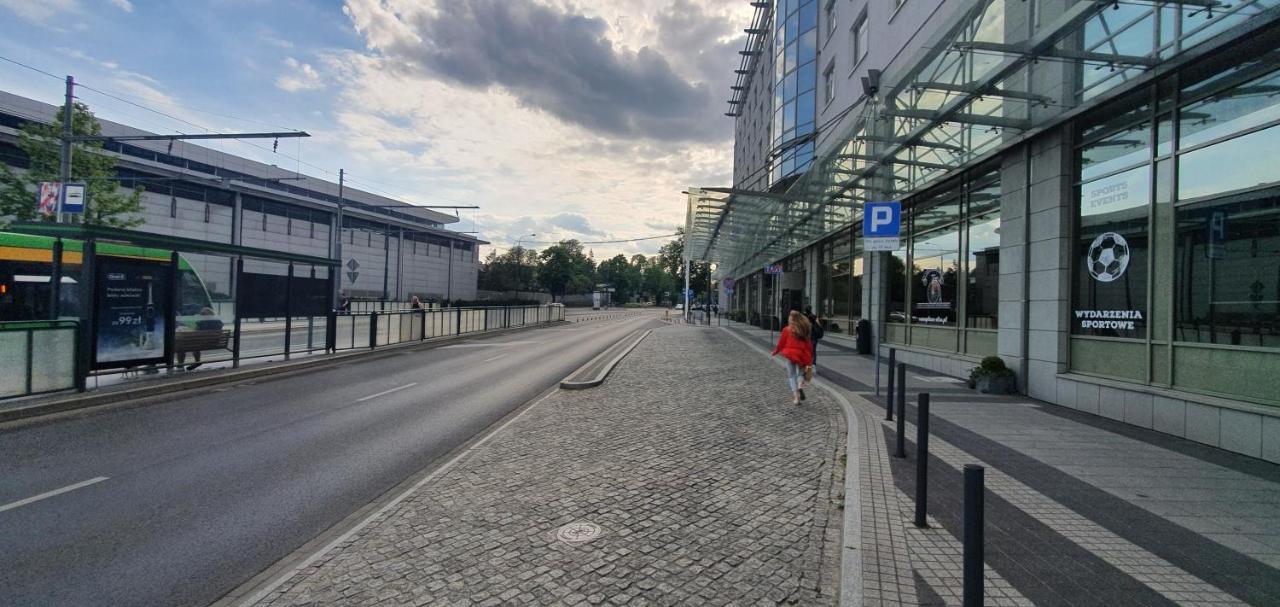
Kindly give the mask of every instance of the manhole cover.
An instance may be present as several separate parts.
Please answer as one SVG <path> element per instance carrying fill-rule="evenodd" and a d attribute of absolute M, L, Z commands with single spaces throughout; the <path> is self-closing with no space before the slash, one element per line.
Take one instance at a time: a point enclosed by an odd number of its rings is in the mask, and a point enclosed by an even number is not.
<path fill-rule="evenodd" d="M 602 534 L 602 530 L 600 526 L 590 522 L 581 521 L 568 524 L 560 528 L 556 534 L 557 539 L 571 545 L 575 545 L 589 542 L 597 538 Z"/>

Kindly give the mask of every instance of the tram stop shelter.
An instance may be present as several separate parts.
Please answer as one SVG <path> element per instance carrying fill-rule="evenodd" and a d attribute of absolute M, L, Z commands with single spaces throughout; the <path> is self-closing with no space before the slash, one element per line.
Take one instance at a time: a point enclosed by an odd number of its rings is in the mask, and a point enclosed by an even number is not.
<path fill-rule="evenodd" d="M 333 279 L 339 261 L 328 258 L 95 225 L 31 222 L 16 222 L 3 231 L 4 268 L 0 268 L 0 358 L 6 361 L 5 379 L 0 380 L 0 398 L 75 388 L 84 391 L 88 378 L 109 374 L 172 371 L 216 362 L 238 367 L 242 359 L 321 352 L 332 345 Z"/>

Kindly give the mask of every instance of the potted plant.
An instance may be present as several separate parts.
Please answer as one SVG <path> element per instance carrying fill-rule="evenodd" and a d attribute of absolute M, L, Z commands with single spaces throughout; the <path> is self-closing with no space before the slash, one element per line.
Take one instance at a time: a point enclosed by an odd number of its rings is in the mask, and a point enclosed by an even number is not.
<path fill-rule="evenodd" d="M 969 381 L 970 388 L 976 388 L 980 393 L 995 394 L 1011 394 L 1016 392 L 1016 383 L 1014 374 L 998 356 L 988 356 L 983 358 L 979 366 L 971 370 Z"/>

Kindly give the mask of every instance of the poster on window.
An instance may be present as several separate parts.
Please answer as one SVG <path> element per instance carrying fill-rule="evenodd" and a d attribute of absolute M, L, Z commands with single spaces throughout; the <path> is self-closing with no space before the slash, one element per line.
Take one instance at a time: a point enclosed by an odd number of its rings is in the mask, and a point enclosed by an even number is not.
<path fill-rule="evenodd" d="M 954 285 L 948 284 L 954 279 L 954 275 L 950 276 L 940 268 L 927 268 L 919 273 L 919 283 L 920 293 L 915 299 L 914 307 L 915 315 L 912 322 L 919 324 L 947 325 L 954 322 Z"/>
<path fill-rule="evenodd" d="M 96 317 L 94 344 L 94 368 L 98 369 L 162 363 L 166 361 L 166 342 L 172 274 L 170 263 L 99 255 L 97 259 L 97 275 L 95 305 Z"/>

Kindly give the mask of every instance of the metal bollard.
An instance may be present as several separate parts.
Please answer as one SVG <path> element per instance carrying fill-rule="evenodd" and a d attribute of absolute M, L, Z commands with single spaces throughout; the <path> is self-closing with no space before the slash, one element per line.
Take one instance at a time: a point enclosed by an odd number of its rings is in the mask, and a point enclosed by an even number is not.
<path fill-rule="evenodd" d="M 984 595 L 984 467 L 973 464 L 966 464 L 963 469 L 964 481 L 963 526 L 963 585 L 962 604 L 966 607 L 979 607 L 983 605 Z"/>
<path fill-rule="evenodd" d="M 905 363 L 898 363 L 897 370 L 897 389 L 896 396 L 897 418 L 896 422 L 897 438 L 895 456 L 899 458 L 905 458 L 905 412 L 906 390 L 906 367 Z"/>
<path fill-rule="evenodd" d="M 894 421 L 893 408 L 895 388 L 894 375 L 894 370 L 896 367 L 896 348 L 889 348 L 889 372 L 887 380 L 886 405 L 886 421 Z"/>
<path fill-rule="evenodd" d="M 917 455 L 915 517 L 914 524 L 920 528 L 927 528 L 927 497 L 929 404 L 930 394 L 921 392 L 918 396 L 917 415 Z"/>

